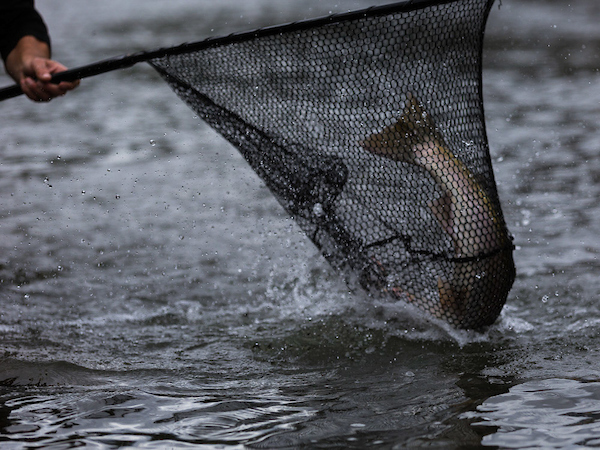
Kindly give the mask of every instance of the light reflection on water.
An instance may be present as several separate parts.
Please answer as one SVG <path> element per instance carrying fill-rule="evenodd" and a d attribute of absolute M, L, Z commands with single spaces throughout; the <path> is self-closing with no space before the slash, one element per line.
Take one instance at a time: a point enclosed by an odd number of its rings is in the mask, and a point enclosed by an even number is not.
<path fill-rule="evenodd" d="M 474 426 L 498 428 L 495 432 L 484 437 L 482 443 L 487 446 L 498 446 L 504 448 L 579 448 L 600 446 L 600 383 L 596 382 L 585 382 L 567 379 L 546 379 L 527 382 L 513 387 L 506 393 L 487 399 L 475 412 L 464 414 L 465 418 L 475 419 Z"/>
<path fill-rule="evenodd" d="M 237 397 L 233 383 L 204 387 L 206 391 L 231 391 L 228 398 L 209 394 L 198 396 L 197 392 L 175 393 L 171 387 L 168 393 L 152 392 L 123 387 L 104 392 L 97 389 L 86 391 L 62 390 L 53 395 L 30 395 L 5 402 L 5 407 L 20 417 L 4 427 L 4 432 L 15 442 L 30 442 L 33 449 L 37 442 L 45 448 L 52 445 L 73 446 L 85 445 L 113 447 L 127 445 L 134 445 L 146 448 L 163 448 L 170 445 L 181 446 L 201 443 L 230 444 L 257 442 L 265 439 L 281 430 L 294 429 L 295 425 L 309 420 L 315 411 L 293 398 L 286 398 L 280 395 L 263 392 L 260 399 Z M 57 433 L 61 437 L 53 439 L 47 436 Z"/>
<path fill-rule="evenodd" d="M 85 80 L 78 92 L 45 106 L 17 100 L 1 105 L 3 128 L 0 143 L 0 300 L 0 345 L 0 444 L 2 448 L 87 446 L 110 449 L 124 444 L 148 448 L 209 446 L 382 448 L 432 446 L 451 448 L 524 445 L 527 433 L 539 447 L 556 445 L 550 426 L 569 434 L 566 443 L 597 444 L 597 383 L 572 380 L 598 380 L 598 228 L 600 222 L 598 140 L 600 110 L 598 1 L 504 1 L 492 10 L 486 43 L 484 85 L 487 126 L 496 177 L 508 224 L 515 237 L 518 277 L 500 321 L 484 334 L 456 333 L 430 323 L 406 308 L 377 304 L 349 290 L 263 187 L 238 154 L 197 118 L 146 65 Z M 70 3 L 48 0 L 39 4 L 53 31 L 56 57 L 73 66 L 135 50 L 175 44 L 208 36 L 303 18 L 343 9 L 336 2 L 274 3 L 269 1 L 204 3 L 147 1 Z M 356 0 L 343 5 L 344 9 L 376 3 Z"/>

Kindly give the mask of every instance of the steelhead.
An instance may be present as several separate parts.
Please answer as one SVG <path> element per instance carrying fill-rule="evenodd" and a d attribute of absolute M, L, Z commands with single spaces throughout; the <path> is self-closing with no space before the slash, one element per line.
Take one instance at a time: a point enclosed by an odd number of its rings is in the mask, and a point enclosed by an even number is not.
<path fill-rule="evenodd" d="M 450 256 L 444 273 L 438 276 L 436 282 L 439 295 L 439 304 L 419 298 L 419 293 L 406 291 L 401 287 L 391 286 L 385 289 L 397 296 L 415 303 L 435 316 L 445 319 L 461 328 L 474 328 L 479 323 L 488 324 L 493 322 L 499 313 L 514 279 L 514 264 L 512 258 L 512 245 L 500 214 L 489 196 L 466 165 L 455 156 L 436 127 L 431 117 L 414 96 L 409 95 L 403 113 L 395 123 L 361 141 L 360 145 L 369 152 L 396 161 L 420 166 L 433 178 L 442 195 L 428 202 L 428 206 L 441 227 L 452 240 L 455 254 Z M 493 307 L 486 306 L 486 302 L 490 302 Z M 476 310 L 481 312 L 477 318 Z"/>
<path fill-rule="evenodd" d="M 404 162 L 422 167 L 429 173 L 443 193 L 442 197 L 429 201 L 429 206 L 442 227 L 453 240 L 455 248 L 455 257 L 460 258 L 478 256 L 505 246 L 508 242 L 501 219 L 491 200 L 470 171 L 449 149 L 440 133 L 436 129 L 431 117 L 425 112 L 414 96 L 409 96 L 404 112 L 397 122 L 360 143 L 367 150 L 395 161 Z"/>

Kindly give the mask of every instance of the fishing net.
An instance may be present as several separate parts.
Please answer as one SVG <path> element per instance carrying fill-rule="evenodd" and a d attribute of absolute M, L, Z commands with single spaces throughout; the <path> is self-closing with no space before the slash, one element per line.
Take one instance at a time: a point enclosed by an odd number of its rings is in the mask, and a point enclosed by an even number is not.
<path fill-rule="evenodd" d="M 493 0 L 422 1 L 412 1 L 231 36 L 199 51 L 189 51 L 152 59 L 151 63 L 185 102 L 202 118 L 234 145 L 333 266 L 350 272 L 368 291 L 409 303 L 460 328 L 480 328 L 495 321 L 502 308 L 514 279 L 513 246 L 502 215 L 491 165 L 484 122 L 481 86 L 481 57 L 484 26 Z"/>

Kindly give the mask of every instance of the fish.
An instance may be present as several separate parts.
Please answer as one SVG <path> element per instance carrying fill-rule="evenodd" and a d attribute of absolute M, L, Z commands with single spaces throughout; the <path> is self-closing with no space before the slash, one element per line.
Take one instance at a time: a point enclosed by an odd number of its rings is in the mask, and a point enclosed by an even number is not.
<path fill-rule="evenodd" d="M 502 292 L 491 294 L 505 297 L 497 300 L 503 303 L 514 279 L 514 265 L 512 261 L 512 244 L 501 215 L 491 198 L 473 173 L 450 149 L 431 117 L 414 95 L 409 94 L 401 116 L 396 122 L 360 141 L 360 145 L 371 153 L 394 161 L 415 165 L 425 170 L 433 180 L 441 192 L 440 196 L 429 201 L 428 207 L 445 233 L 449 236 L 453 244 L 454 254 L 449 259 L 454 262 L 454 268 L 449 275 L 438 277 L 436 282 L 439 295 L 439 305 L 427 304 L 427 310 L 437 316 L 446 318 L 450 315 L 453 322 L 464 325 L 462 318 L 473 314 L 467 310 L 480 299 L 473 298 L 475 286 L 482 283 L 474 276 L 483 274 L 489 280 L 495 277 L 502 282 Z M 404 299 L 408 297 L 401 287 L 390 287 L 389 291 Z M 478 261 L 490 257 L 494 264 Z M 415 300 L 415 294 L 410 294 L 408 298 Z M 493 291 L 493 287 L 486 287 L 485 291 Z M 508 273 L 492 273 L 500 270 Z M 510 247 L 510 252 L 504 251 Z M 490 318 L 483 321 L 488 323 Z"/>
<path fill-rule="evenodd" d="M 416 97 L 409 95 L 403 114 L 398 121 L 361 142 L 362 147 L 374 154 L 396 161 L 416 165 L 426 170 L 444 194 L 440 197 L 430 201 L 428 205 L 445 232 L 453 239 L 456 258 L 474 257 L 497 249 L 505 245 L 507 239 L 502 219 L 491 199 L 473 174 L 462 161 L 453 154 L 437 129 L 430 115 L 426 113 Z"/>

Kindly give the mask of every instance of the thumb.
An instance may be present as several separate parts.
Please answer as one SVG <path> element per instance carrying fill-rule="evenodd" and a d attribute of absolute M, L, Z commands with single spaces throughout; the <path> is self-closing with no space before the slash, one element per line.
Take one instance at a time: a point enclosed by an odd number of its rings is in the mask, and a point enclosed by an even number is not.
<path fill-rule="evenodd" d="M 50 80 L 52 77 L 49 64 L 47 59 L 41 58 L 35 58 L 32 62 L 32 66 L 35 76 L 38 80 L 46 82 Z"/>

